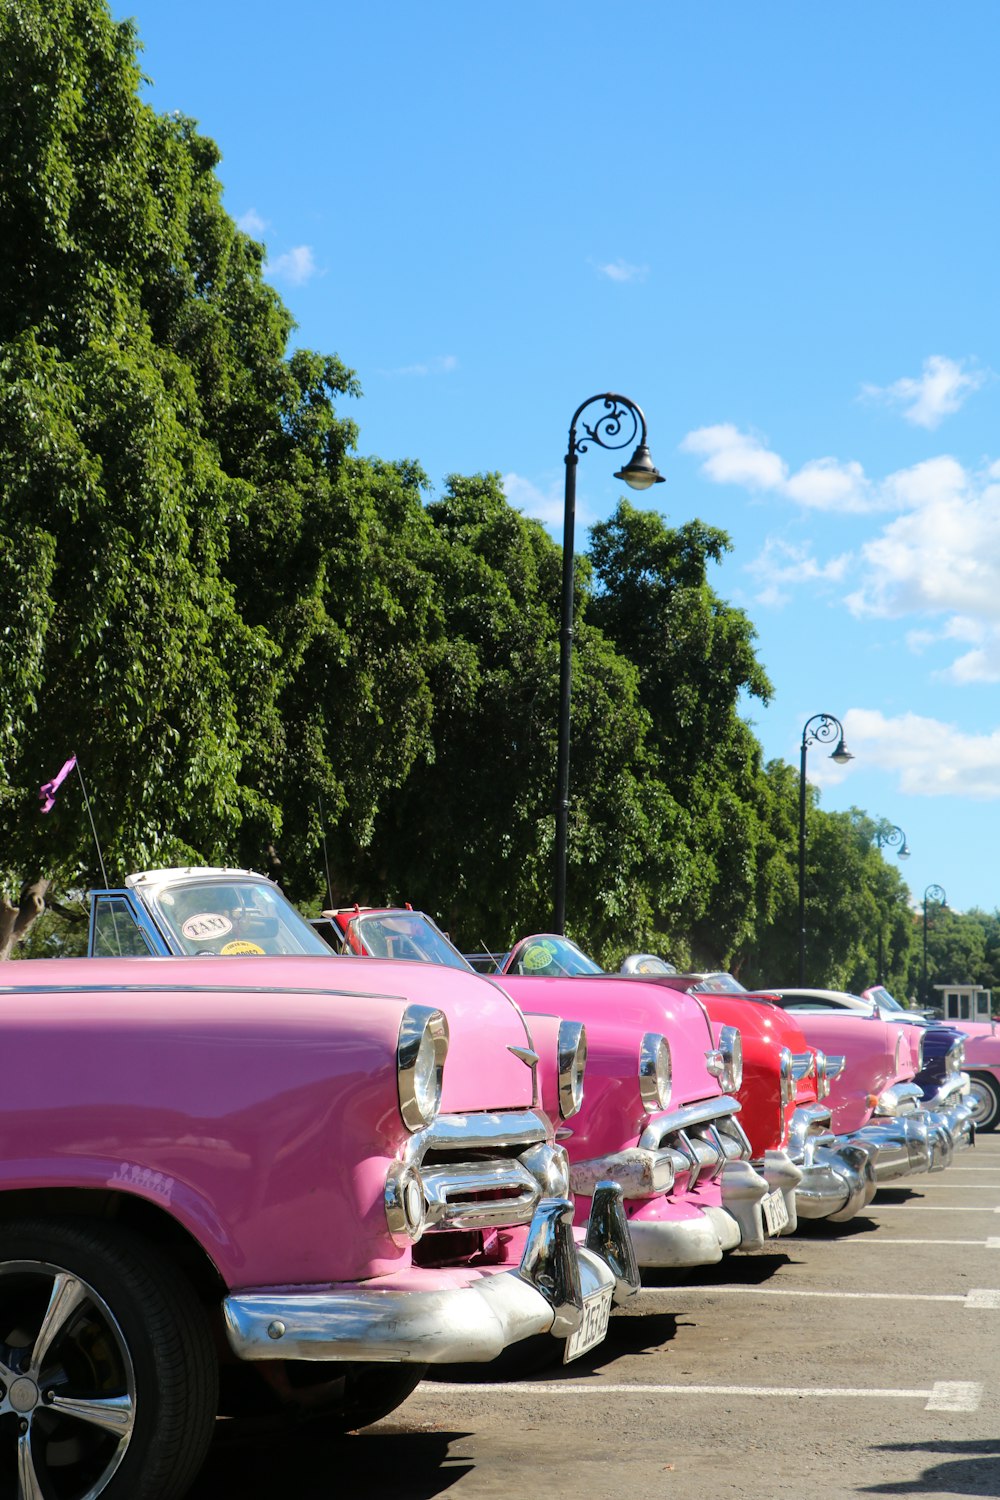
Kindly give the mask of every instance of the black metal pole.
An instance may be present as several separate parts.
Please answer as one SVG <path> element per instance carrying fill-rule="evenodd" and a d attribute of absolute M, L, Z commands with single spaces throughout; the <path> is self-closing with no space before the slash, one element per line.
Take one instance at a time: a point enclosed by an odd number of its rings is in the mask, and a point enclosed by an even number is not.
<path fill-rule="evenodd" d="M 839 720 L 830 714 L 816 714 L 807 721 L 803 728 L 800 761 L 799 808 L 798 909 L 798 967 L 800 988 L 805 986 L 806 933 L 805 900 L 806 810 L 807 806 L 806 783 L 807 750 L 813 742 L 829 743 L 836 738 L 837 744 L 830 757 L 840 765 L 854 758 L 845 746 L 843 727 Z"/>
<path fill-rule="evenodd" d="M 899 859 L 909 857 L 910 853 L 905 835 L 900 827 L 883 823 L 876 828 L 874 839 L 879 851 L 886 847 L 897 848 Z M 877 983 L 881 985 L 885 984 L 883 933 L 882 917 L 879 913 L 878 922 L 877 947 Z"/>
<path fill-rule="evenodd" d="M 575 567 L 574 546 L 577 462 L 579 453 L 587 451 L 590 442 L 609 450 L 626 447 L 639 438 L 633 457 L 615 476 L 640 491 L 664 481 L 651 462 L 646 442 L 647 430 L 643 411 L 628 398 L 611 392 L 587 398 L 576 410 L 570 424 L 566 464 L 563 537 L 558 734 L 555 809 L 554 931 L 564 933 L 566 916 L 570 772 L 571 694 Z M 587 407 L 600 402 L 605 411 L 592 425 L 581 423 L 583 436 L 577 437 L 577 424 Z M 629 420 L 623 431 L 623 417 Z"/>
<path fill-rule="evenodd" d="M 921 1000 L 924 1005 L 928 1003 L 929 993 L 927 972 L 928 898 L 944 906 L 947 904 L 946 893 L 943 888 L 936 884 L 932 884 L 925 889 L 923 900 L 923 938 Z"/>
<path fill-rule="evenodd" d="M 805 987 L 805 963 L 806 941 L 805 916 L 805 848 L 806 824 L 806 768 L 808 744 L 806 731 L 804 731 L 801 747 L 800 764 L 799 809 L 798 892 L 798 982 L 800 987 Z"/>
<path fill-rule="evenodd" d="M 566 460 L 563 538 L 558 739 L 556 789 L 554 930 L 561 935 L 565 929 L 568 843 L 572 655 L 574 604 L 574 548 L 577 453 L 575 449 L 575 428 L 571 426 L 569 447 Z"/>

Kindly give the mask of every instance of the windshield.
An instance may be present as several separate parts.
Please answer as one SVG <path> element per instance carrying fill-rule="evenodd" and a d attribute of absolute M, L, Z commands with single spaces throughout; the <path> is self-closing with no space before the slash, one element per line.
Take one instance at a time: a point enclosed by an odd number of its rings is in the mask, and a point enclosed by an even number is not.
<path fill-rule="evenodd" d="M 523 939 L 512 950 L 503 968 L 504 973 L 544 977 L 594 975 L 605 972 L 570 940 L 560 935 L 541 935 Z"/>
<path fill-rule="evenodd" d="M 693 992 L 699 992 L 725 994 L 746 994 L 745 987 L 728 972 L 718 972 L 699 977 L 698 981 L 690 987 Z"/>
<path fill-rule="evenodd" d="M 215 954 L 220 956 L 318 954 L 330 957 L 329 948 L 277 887 L 263 880 L 250 880 L 228 875 L 211 879 L 182 881 L 163 885 L 147 898 L 172 950 L 181 955 Z"/>
<path fill-rule="evenodd" d="M 865 998 L 871 999 L 880 1007 L 896 1011 L 901 1011 L 905 1009 L 888 991 L 885 987 L 879 985 L 868 989 L 865 993 Z"/>
<path fill-rule="evenodd" d="M 471 966 L 426 914 L 414 911 L 398 911 L 389 913 L 360 914 L 351 918 L 346 928 L 347 951 L 362 952 L 374 957 L 412 960 L 469 970 Z"/>

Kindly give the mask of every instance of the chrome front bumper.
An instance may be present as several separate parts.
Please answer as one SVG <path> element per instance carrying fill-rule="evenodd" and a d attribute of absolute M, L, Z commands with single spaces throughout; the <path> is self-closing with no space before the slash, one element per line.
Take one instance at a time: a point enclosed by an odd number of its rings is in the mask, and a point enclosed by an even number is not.
<path fill-rule="evenodd" d="M 792 1119 L 790 1152 L 803 1173 L 795 1195 L 798 1216 L 804 1219 L 828 1219 L 834 1222 L 843 1222 L 852 1218 L 873 1199 L 877 1185 L 874 1165 L 875 1151 L 871 1146 L 835 1136 L 831 1129 L 831 1110 L 827 1105 L 818 1102 L 796 1108 Z"/>
<path fill-rule="evenodd" d="M 228 1296 L 222 1304 L 227 1337 L 232 1352 L 240 1359 L 429 1363 L 478 1362 L 493 1359 L 511 1344 L 539 1333 L 565 1339 L 580 1326 L 586 1297 L 610 1287 L 616 1304 L 633 1294 L 640 1284 L 618 1186 L 604 1181 L 596 1188 L 584 1247 L 577 1246 L 573 1232 L 573 1204 L 566 1198 L 545 1198 L 537 1205 L 519 1267 L 490 1274 L 471 1273 L 468 1284 L 429 1289 L 387 1285 L 393 1278 L 324 1287 L 249 1290 Z M 420 1273 L 424 1283 L 434 1273 Z"/>
<path fill-rule="evenodd" d="M 661 1113 L 650 1120 L 637 1145 L 610 1155 L 571 1163 L 570 1178 L 572 1189 L 581 1199 L 590 1196 L 598 1179 L 609 1178 L 621 1184 L 625 1200 L 645 1200 L 643 1209 L 628 1221 L 637 1264 L 649 1268 L 679 1268 L 716 1263 L 730 1250 L 760 1248 L 767 1240 L 761 1203 L 769 1192 L 780 1187 L 794 1224 L 794 1189 L 799 1172 L 784 1153 L 768 1153 L 768 1163 L 758 1172 L 750 1165 L 751 1145 L 738 1120 L 739 1101 L 724 1095 Z M 699 1183 L 718 1182 L 722 1205 L 700 1204 L 695 1196 Z"/>
<path fill-rule="evenodd" d="M 918 1108 L 895 1116 L 874 1117 L 869 1125 L 852 1134 L 851 1140 L 869 1145 L 875 1152 L 875 1174 L 879 1185 L 916 1173 L 942 1171 L 950 1164 L 956 1150 L 965 1149 L 975 1144 L 975 1126 L 970 1105 L 963 1098 L 943 1109 Z"/>

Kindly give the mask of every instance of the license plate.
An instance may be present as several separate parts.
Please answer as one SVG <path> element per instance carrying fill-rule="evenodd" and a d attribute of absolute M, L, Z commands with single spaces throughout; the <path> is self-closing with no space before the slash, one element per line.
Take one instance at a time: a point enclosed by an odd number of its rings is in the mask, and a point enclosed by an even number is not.
<path fill-rule="evenodd" d="M 762 1210 L 766 1229 L 769 1236 L 775 1236 L 788 1224 L 789 1220 L 787 1206 L 781 1190 L 774 1190 L 766 1195 L 762 1201 Z"/>
<path fill-rule="evenodd" d="M 585 1298 L 581 1325 L 566 1341 L 564 1362 L 570 1362 L 599 1344 L 605 1337 L 609 1321 L 612 1302 L 613 1288 L 607 1287 Z"/>

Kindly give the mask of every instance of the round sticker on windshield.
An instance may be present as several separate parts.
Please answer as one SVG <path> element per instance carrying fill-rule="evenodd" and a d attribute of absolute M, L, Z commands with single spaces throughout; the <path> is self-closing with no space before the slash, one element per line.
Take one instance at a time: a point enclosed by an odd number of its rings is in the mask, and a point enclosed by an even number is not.
<path fill-rule="evenodd" d="M 264 955 L 265 950 L 253 942 L 245 940 L 235 940 L 226 944 L 221 948 L 220 953 L 225 956 L 240 955 Z"/>
<path fill-rule="evenodd" d="M 231 932 L 233 924 L 229 919 L 220 913 L 208 912 L 192 916 L 182 924 L 181 931 L 184 937 L 192 941 L 216 940 Z"/>
<path fill-rule="evenodd" d="M 525 971 L 534 971 L 544 968 L 550 964 L 555 955 L 554 945 L 540 943 L 532 945 L 525 951 L 522 961 Z"/>

